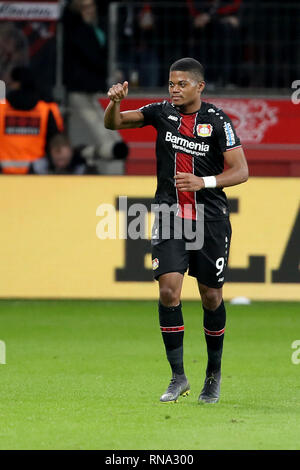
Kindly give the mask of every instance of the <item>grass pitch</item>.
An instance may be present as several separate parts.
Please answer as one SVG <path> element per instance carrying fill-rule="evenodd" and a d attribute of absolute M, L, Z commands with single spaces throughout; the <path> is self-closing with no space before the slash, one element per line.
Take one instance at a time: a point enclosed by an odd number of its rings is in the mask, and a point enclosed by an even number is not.
<path fill-rule="evenodd" d="M 0 449 L 155 449 L 159 450 L 210 449 L 300 449 L 300 366 L 292 363 L 292 342 L 300 338 L 300 305 L 296 303 L 254 303 L 249 306 L 227 306 L 227 326 L 225 335 L 220 403 L 213 405 L 198 405 L 197 398 L 203 384 L 206 364 L 205 342 L 202 327 L 202 311 L 200 302 L 183 302 L 185 325 L 185 369 L 191 385 L 191 395 L 175 404 L 161 404 L 158 399 L 168 385 L 170 374 L 159 329 L 156 302 L 126 301 L 0 301 L 0 339 L 6 343 L 6 365 L 0 365 L 1 398 L 0 403 Z"/>

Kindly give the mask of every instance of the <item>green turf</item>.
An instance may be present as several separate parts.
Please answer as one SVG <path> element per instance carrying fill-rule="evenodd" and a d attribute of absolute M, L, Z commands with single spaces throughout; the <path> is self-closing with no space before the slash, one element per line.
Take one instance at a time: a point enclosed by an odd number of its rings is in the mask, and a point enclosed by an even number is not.
<path fill-rule="evenodd" d="M 7 364 L 0 366 L 0 449 L 265 449 L 300 449 L 300 366 L 292 363 L 292 342 L 300 337 L 300 305 L 296 303 L 255 303 L 250 306 L 227 306 L 227 327 L 224 345 L 223 378 L 220 403 L 213 405 L 197 405 L 197 397 L 202 387 L 206 362 L 205 342 L 202 331 L 202 316 L 200 303 L 184 302 L 185 334 L 185 367 L 191 386 L 191 395 L 175 404 L 161 404 L 158 399 L 167 386 L 170 376 L 159 331 L 156 302 L 94 301 L 0 301 L 0 339 L 6 342 Z"/>

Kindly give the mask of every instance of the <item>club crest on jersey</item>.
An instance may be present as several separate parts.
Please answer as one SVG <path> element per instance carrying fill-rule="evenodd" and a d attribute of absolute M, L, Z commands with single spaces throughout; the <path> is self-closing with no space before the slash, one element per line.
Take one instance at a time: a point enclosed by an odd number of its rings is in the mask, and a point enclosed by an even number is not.
<path fill-rule="evenodd" d="M 156 258 L 152 260 L 152 266 L 153 270 L 156 270 L 159 266 L 159 262 L 158 258 Z"/>
<path fill-rule="evenodd" d="M 207 137 L 211 136 L 213 130 L 213 126 L 210 124 L 198 124 L 197 127 L 197 135 L 203 137 Z"/>

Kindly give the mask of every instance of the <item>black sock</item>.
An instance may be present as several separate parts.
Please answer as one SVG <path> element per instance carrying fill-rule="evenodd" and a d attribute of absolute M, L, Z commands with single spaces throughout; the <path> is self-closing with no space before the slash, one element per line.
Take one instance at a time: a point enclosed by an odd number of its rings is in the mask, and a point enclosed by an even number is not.
<path fill-rule="evenodd" d="M 167 358 L 170 364 L 173 373 L 180 374 L 184 374 L 183 359 L 183 348 L 184 326 L 181 306 L 181 302 L 178 306 L 172 307 L 166 307 L 159 302 L 159 318 L 162 335 L 165 346 Z"/>
<path fill-rule="evenodd" d="M 206 373 L 217 372 L 221 371 L 221 360 L 222 356 L 224 335 L 226 319 L 226 312 L 223 300 L 216 310 L 212 311 L 207 309 L 203 306 L 204 314 L 203 323 L 205 336 L 207 347 L 208 361 Z"/>

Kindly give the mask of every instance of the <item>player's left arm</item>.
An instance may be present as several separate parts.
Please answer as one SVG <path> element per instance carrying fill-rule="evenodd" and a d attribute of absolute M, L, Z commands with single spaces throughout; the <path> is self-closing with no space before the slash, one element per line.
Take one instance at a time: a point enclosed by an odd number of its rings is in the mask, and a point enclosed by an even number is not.
<path fill-rule="evenodd" d="M 242 146 L 234 149 L 223 152 L 224 158 L 229 168 L 220 174 L 216 175 L 211 175 L 215 180 L 216 186 L 207 186 L 204 179 L 193 174 L 180 172 L 175 175 L 176 188 L 181 191 L 197 191 L 206 187 L 225 187 L 237 185 L 247 181 L 249 176 L 247 163 Z"/>
<path fill-rule="evenodd" d="M 224 158 L 229 168 L 220 174 L 216 176 L 216 187 L 225 187 L 237 185 L 243 183 L 247 181 L 249 176 L 248 167 L 244 152 L 242 146 L 234 149 L 223 152 Z"/>

